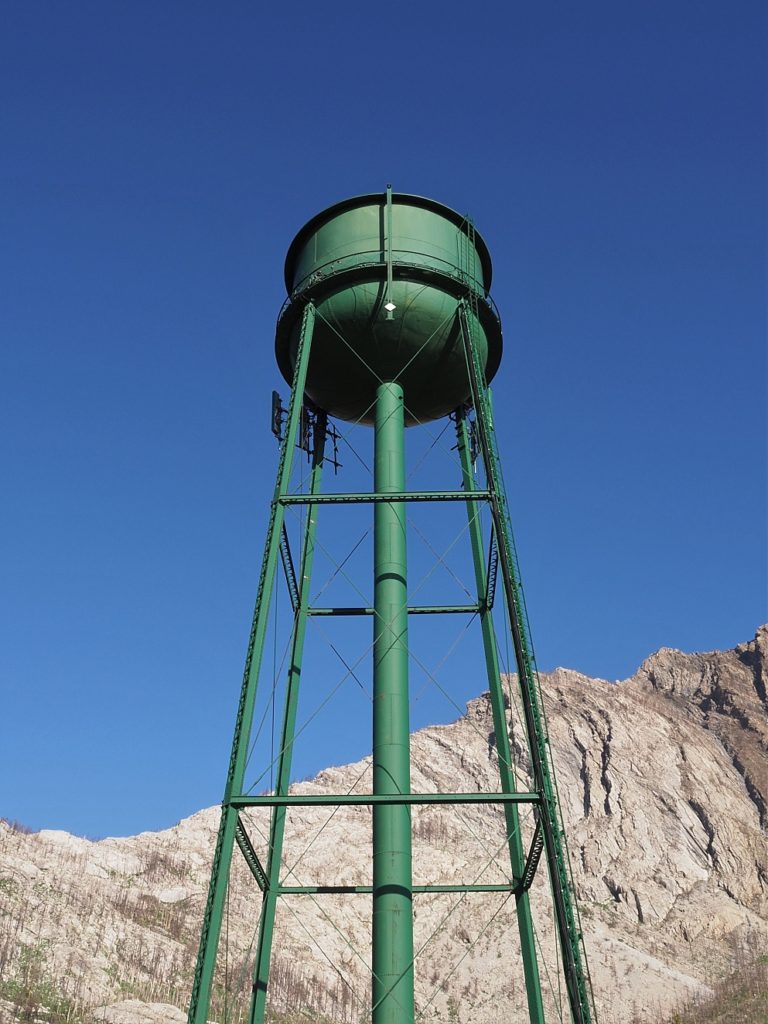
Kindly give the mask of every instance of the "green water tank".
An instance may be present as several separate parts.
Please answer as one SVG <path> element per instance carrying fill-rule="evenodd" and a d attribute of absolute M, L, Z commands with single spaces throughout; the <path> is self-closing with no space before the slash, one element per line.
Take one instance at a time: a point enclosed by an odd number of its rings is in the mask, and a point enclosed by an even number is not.
<path fill-rule="evenodd" d="M 284 267 L 288 297 L 277 324 L 276 353 L 279 368 L 289 384 L 292 379 L 302 312 L 308 300 L 314 301 L 317 311 L 306 389 L 310 400 L 336 418 L 372 424 L 376 386 L 386 380 L 402 384 L 408 425 L 441 418 L 469 399 L 470 391 L 457 313 L 459 301 L 473 291 L 478 315 L 471 314 L 473 337 L 480 350 L 488 382 L 494 376 L 501 360 L 502 342 L 500 321 L 489 296 L 492 263 L 485 242 L 460 214 L 434 200 L 406 194 L 384 193 L 350 198 L 319 213 L 300 230 L 289 248 Z"/>

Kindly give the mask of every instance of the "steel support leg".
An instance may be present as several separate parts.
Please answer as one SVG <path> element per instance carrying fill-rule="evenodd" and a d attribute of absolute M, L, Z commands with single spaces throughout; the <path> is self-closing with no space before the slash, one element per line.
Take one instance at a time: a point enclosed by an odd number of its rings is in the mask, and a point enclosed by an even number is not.
<path fill-rule="evenodd" d="M 516 791 L 502 687 L 496 635 L 490 610 L 483 605 L 487 582 L 487 577 L 479 505 L 467 502 L 470 538 L 478 599 L 481 606 L 480 621 L 486 664 L 502 792 L 511 793 Z M 516 909 L 529 1013 L 530 1024 L 545 1024 L 529 894 L 525 891 L 516 894 Z M 505 804 L 504 809 L 512 874 L 515 882 L 521 881 L 525 868 L 526 858 L 520 832 L 519 810 L 515 804 Z M 471 455 L 467 422 L 463 410 L 457 410 L 457 434 L 464 490 L 476 491 Z"/>
<path fill-rule="evenodd" d="M 230 803 L 230 798 L 239 795 L 242 791 L 259 674 L 285 510 L 279 499 L 288 490 L 301 412 L 315 318 L 315 307 L 310 303 L 305 310 L 300 333 L 285 435 L 281 447 L 279 464 L 248 647 L 220 821 L 188 1015 L 189 1024 L 206 1024 L 209 1014 L 212 987 L 238 817 L 238 809 Z"/>
<path fill-rule="evenodd" d="M 481 451 L 491 498 L 490 504 L 498 543 L 500 564 L 510 628 L 518 671 L 519 685 L 535 788 L 542 797 L 540 817 L 563 964 L 563 972 L 573 1024 L 591 1024 L 594 1018 L 593 1003 L 582 938 L 572 897 L 570 873 L 539 684 L 528 631 L 506 498 L 483 368 L 472 335 L 471 320 L 466 303 L 461 301 L 458 313 L 476 417 Z"/>
<path fill-rule="evenodd" d="M 287 794 L 289 786 L 309 600 L 309 591 L 314 555 L 318 506 L 310 504 L 302 549 L 298 586 L 299 602 L 295 613 L 277 771 L 276 794 L 280 796 Z M 273 934 L 278 893 L 287 807 L 275 807 L 272 814 L 267 865 L 267 886 L 264 894 L 260 920 L 250 1017 L 251 1024 L 264 1024 Z M 318 415 L 309 494 L 319 494 L 322 475 L 327 417 L 322 413 Z"/>
<path fill-rule="evenodd" d="M 404 503 L 378 503 L 374 510 L 373 783 L 374 794 L 410 793 L 406 538 Z M 373 844 L 372 1024 L 414 1024 L 414 999 L 411 834 L 410 807 L 406 805 L 375 805 L 373 809 Z M 385 382 L 377 390 L 375 421 L 374 487 L 376 492 L 401 492 L 405 489 L 403 392 L 399 384 Z"/>

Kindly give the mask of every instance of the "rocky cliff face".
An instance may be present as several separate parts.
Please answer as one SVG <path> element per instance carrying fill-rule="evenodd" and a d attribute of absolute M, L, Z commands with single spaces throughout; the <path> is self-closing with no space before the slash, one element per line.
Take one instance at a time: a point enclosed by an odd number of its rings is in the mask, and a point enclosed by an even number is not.
<path fill-rule="evenodd" d="M 613 685 L 563 668 L 541 678 L 594 990 L 602 1024 L 656 1019 L 656 1013 L 705 988 L 714 975 L 733 969 L 740 957 L 768 951 L 768 856 L 765 831 L 768 794 L 768 626 L 733 651 L 691 655 L 664 649 L 651 656 L 631 679 Z M 208 809 L 165 832 L 92 842 L 58 832 L 31 834 L 0 824 L 0 1021 L 21 1019 L 24 1010 L 48 1020 L 104 1019 L 117 1023 L 180 1021 L 189 989 L 219 809 Z M 416 896 L 417 1002 L 426 1021 L 470 1021 L 481 1024 L 520 1019 L 526 997 L 520 974 L 514 900 L 496 894 Z M 358 1021 L 369 993 L 369 896 L 286 896 L 279 918 L 272 977 L 275 1011 L 305 1009 L 332 1021 Z M 492 807 L 414 808 L 414 881 L 419 882 L 505 881 L 504 839 L 499 812 Z M 297 885 L 370 882 L 370 811 L 352 806 L 329 816 L 319 808 L 290 813 L 283 880 Z M 483 695 L 470 703 L 466 715 L 454 724 L 428 728 L 412 736 L 413 790 L 497 788 L 496 755 L 489 702 Z M 258 903 L 254 881 L 240 864 L 229 897 L 227 957 L 220 967 L 245 1000 Z M 543 956 L 545 1000 L 557 1020 L 556 954 L 544 864 L 532 888 L 532 906 Z M 300 789 L 312 792 L 363 791 L 370 787 L 369 763 L 327 769 Z M 512 735 L 521 787 L 526 787 L 526 757 L 512 699 Z M 248 827 L 253 840 L 263 842 L 266 820 L 253 812 Z M 532 825 L 523 815 L 526 843 Z"/>

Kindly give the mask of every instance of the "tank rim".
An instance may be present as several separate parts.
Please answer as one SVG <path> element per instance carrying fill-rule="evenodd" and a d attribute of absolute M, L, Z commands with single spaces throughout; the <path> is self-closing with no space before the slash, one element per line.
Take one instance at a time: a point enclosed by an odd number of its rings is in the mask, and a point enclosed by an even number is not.
<path fill-rule="evenodd" d="M 294 269 L 299 249 L 303 246 L 306 238 L 332 217 L 349 209 L 386 201 L 386 192 L 354 196 L 338 202 L 314 215 L 296 234 L 287 251 L 284 268 L 284 277 L 286 292 L 290 295 L 293 289 Z M 466 216 L 434 199 L 413 194 L 395 192 L 392 197 L 394 202 L 403 201 L 403 205 L 409 205 L 439 213 L 466 233 Z M 480 232 L 475 229 L 475 243 L 483 272 L 483 285 L 487 295 L 490 291 L 492 276 L 492 263 L 489 250 Z"/>

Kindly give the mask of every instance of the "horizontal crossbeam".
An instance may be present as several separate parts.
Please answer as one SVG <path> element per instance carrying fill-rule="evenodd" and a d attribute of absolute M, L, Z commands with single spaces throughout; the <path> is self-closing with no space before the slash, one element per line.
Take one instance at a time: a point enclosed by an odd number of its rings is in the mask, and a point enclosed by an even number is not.
<path fill-rule="evenodd" d="M 488 884 L 448 884 L 414 885 L 408 890 L 414 894 L 437 893 L 453 893 L 476 892 L 480 893 L 495 892 L 516 892 L 517 886 L 513 883 L 490 883 Z M 374 891 L 372 886 L 368 885 L 356 886 L 333 885 L 281 886 L 276 891 L 281 895 L 332 894 L 370 894 Z"/>
<path fill-rule="evenodd" d="M 470 492 L 460 490 L 454 491 L 405 492 L 388 493 L 374 492 L 329 493 L 321 494 L 283 494 L 278 497 L 278 502 L 283 505 L 348 504 L 415 502 L 450 502 L 454 501 L 469 502 L 490 501 L 492 492 L 479 490 Z"/>
<path fill-rule="evenodd" d="M 432 614 L 478 614 L 482 609 L 479 604 L 467 604 L 469 605 L 433 606 L 409 606 L 407 610 L 409 615 Z M 314 616 L 370 616 L 374 614 L 374 607 L 317 607 L 307 609 L 307 614 Z"/>
<path fill-rule="evenodd" d="M 539 794 L 532 792 L 499 793 L 470 792 L 465 793 L 351 794 L 292 794 L 280 795 L 272 794 L 231 796 L 226 803 L 234 807 L 335 806 L 392 804 L 399 805 L 424 804 L 538 804 L 541 800 Z"/>

